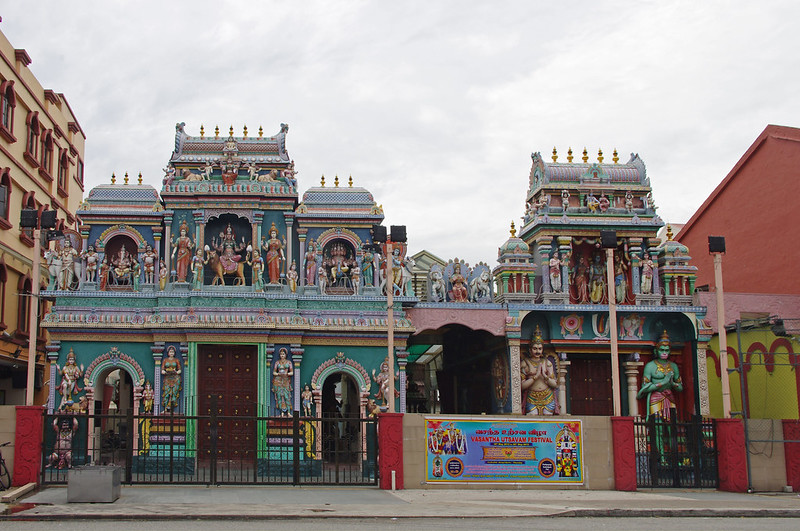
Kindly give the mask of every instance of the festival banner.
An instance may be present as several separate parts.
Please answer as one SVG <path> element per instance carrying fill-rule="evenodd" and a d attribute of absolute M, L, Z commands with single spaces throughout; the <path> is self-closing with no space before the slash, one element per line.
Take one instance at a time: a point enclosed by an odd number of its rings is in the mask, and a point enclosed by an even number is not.
<path fill-rule="evenodd" d="M 426 481 L 431 483 L 466 482 L 501 483 L 583 484 L 584 479 L 582 426 L 580 420 L 565 421 L 521 418 L 465 417 L 435 417 L 425 417 L 426 437 Z"/>

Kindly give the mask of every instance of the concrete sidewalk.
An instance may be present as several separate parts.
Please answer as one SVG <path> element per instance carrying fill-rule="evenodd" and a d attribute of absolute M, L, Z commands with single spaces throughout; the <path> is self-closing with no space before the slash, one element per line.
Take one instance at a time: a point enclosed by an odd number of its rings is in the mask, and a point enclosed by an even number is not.
<path fill-rule="evenodd" d="M 64 519 L 266 519 L 289 518 L 416 518 L 455 517 L 595 516 L 632 517 L 668 516 L 767 517 L 800 517 L 800 497 L 796 494 L 739 494 L 705 490 L 657 490 L 634 492 L 572 490 L 496 489 L 441 489 L 389 491 L 359 487 L 274 487 L 132 486 L 124 486 L 119 500 L 110 504 L 67 503 L 67 487 L 49 487 L 7 506 L 3 519 L 59 520 Z"/>

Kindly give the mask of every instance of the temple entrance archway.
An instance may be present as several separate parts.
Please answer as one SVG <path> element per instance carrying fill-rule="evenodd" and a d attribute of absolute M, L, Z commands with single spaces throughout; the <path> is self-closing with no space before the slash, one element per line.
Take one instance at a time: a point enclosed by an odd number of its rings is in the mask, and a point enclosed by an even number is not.
<path fill-rule="evenodd" d="M 361 412 L 361 396 L 354 378 L 345 372 L 335 372 L 326 378 L 322 386 L 322 415 L 323 420 L 322 449 L 323 460 L 328 462 L 347 463 L 353 462 L 360 455 L 361 433 L 361 425 L 359 419 Z"/>

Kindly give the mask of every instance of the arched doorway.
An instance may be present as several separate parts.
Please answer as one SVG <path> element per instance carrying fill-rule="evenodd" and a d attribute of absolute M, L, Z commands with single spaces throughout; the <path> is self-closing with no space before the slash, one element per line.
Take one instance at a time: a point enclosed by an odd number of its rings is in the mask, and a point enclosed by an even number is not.
<path fill-rule="evenodd" d="M 111 367 L 101 373 L 96 381 L 93 398 L 92 410 L 96 417 L 93 436 L 94 437 L 95 461 L 100 464 L 110 464 L 125 465 L 125 454 L 133 427 L 128 425 L 128 411 L 134 407 L 134 383 L 129 373 L 123 369 Z"/>
<path fill-rule="evenodd" d="M 360 419 L 361 397 L 356 382 L 352 376 L 344 372 L 336 372 L 326 378 L 322 387 L 322 415 L 323 423 L 322 446 L 323 460 L 327 462 L 344 463 L 355 463 L 361 453 L 361 428 Z"/>

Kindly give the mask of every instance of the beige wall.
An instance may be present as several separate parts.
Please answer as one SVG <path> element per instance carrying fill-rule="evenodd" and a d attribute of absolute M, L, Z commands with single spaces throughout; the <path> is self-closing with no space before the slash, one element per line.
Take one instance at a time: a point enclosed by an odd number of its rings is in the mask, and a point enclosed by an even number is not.
<path fill-rule="evenodd" d="M 425 484 L 426 437 L 424 423 L 425 414 L 405 414 L 403 418 L 404 485 L 406 489 L 449 488 L 517 488 L 521 487 L 535 489 L 608 490 L 614 488 L 613 469 L 613 456 L 611 440 L 611 425 L 609 417 L 563 417 L 568 421 L 581 420 L 583 427 L 584 443 L 583 452 L 585 481 L 584 485 L 567 486 L 563 485 L 493 484 Z M 459 418 L 459 414 L 451 417 Z M 554 420 L 561 417 L 553 417 Z"/>
<path fill-rule="evenodd" d="M 787 483 L 786 477 L 784 443 L 774 441 L 783 439 L 782 421 L 770 419 L 749 419 L 748 424 L 749 440 L 771 440 L 771 442 L 751 442 L 749 446 L 750 454 L 750 461 L 751 479 L 754 490 L 758 492 L 772 492 L 781 491 Z"/>

